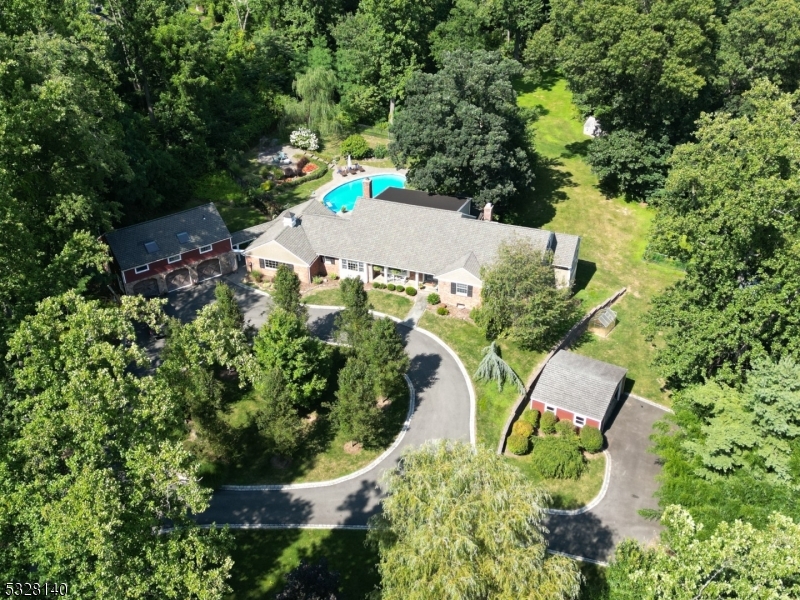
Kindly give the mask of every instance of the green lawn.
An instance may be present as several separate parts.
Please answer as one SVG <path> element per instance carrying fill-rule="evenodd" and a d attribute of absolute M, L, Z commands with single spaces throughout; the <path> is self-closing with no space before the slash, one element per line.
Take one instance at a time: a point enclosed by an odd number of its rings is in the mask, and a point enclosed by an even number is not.
<path fill-rule="evenodd" d="M 235 544 L 232 554 L 234 562 L 230 584 L 234 592 L 228 597 L 232 600 L 265 600 L 273 598 L 285 584 L 284 576 L 304 559 L 313 563 L 322 558 L 327 560 L 328 568 L 339 573 L 343 600 L 361 600 L 379 584 L 379 577 L 375 566 L 378 561 L 377 551 L 372 547 L 365 546 L 366 531 L 328 530 L 296 530 L 234 531 Z"/>
<path fill-rule="evenodd" d="M 266 221 L 267 217 L 250 204 L 249 204 L 243 191 L 227 171 L 218 171 L 205 175 L 196 182 L 193 192 L 192 200 L 185 205 L 184 210 L 210 202 L 214 202 L 229 231 L 234 232 L 259 223 Z"/>
<path fill-rule="evenodd" d="M 552 498 L 552 508 L 571 510 L 587 505 L 599 492 L 602 486 L 605 468 L 605 456 L 601 452 L 590 459 L 583 474 L 576 480 L 544 479 L 539 476 L 534 469 L 530 454 L 518 457 L 507 457 L 508 461 L 520 469 L 526 476 L 549 492 Z"/>
<path fill-rule="evenodd" d="M 328 170 L 322 177 L 293 187 L 275 186 L 273 196 L 275 201 L 282 207 L 290 207 L 306 201 L 310 198 L 311 193 L 326 183 L 330 182 L 333 177 L 332 171 Z"/>
<path fill-rule="evenodd" d="M 413 305 L 413 301 L 408 296 L 395 292 L 386 292 L 379 290 L 369 290 L 368 293 L 369 300 L 375 310 L 401 319 L 405 318 Z M 341 306 L 342 302 L 338 287 L 314 292 L 308 295 L 303 297 L 303 301 L 308 304 L 324 305 L 331 306 Z"/>
<path fill-rule="evenodd" d="M 661 389 L 663 384 L 651 364 L 656 346 L 645 341 L 642 332 L 650 298 L 680 278 L 682 272 L 668 265 L 645 262 L 643 256 L 654 214 L 652 209 L 620 198 L 606 199 L 597 188 L 598 182 L 584 158 L 589 138 L 582 134 L 582 122 L 564 81 L 560 80 L 550 86 L 520 93 L 518 103 L 526 108 L 538 107 L 542 115 L 536 123 L 536 150 L 543 160 L 537 167 L 535 189 L 528 200 L 505 218 L 512 223 L 550 229 L 582 236 L 576 287 L 576 294 L 587 310 L 624 286 L 629 290 L 615 308 L 619 318 L 617 328 L 605 339 L 586 335 L 575 351 L 629 368 L 629 388 L 635 393 L 665 404 L 669 403 L 668 394 Z"/>
<path fill-rule="evenodd" d="M 238 484 L 242 485 L 313 482 L 334 479 L 351 473 L 369 464 L 389 446 L 400 430 L 408 410 L 408 394 L 405 388 L 386 409 L 386 434 L 379 447 L 363 449 L 356 455 L 346 453 L 343 446 L 350 440 L 335 432 L 326 418 L 328 409 L 319 408 L 319 417 L 312 432 L 299 450 L 292 455 L 291 463 L 287 466 L 275 465 L 272 454 L 266 451 L 252 418 L 264 401 L 253 390 L 240 395 L 233 401 L 227 401 L 225 407 L 217 413 L 217 422 L 200 429 L 198 436 L 186 444 L 201 460 L 199 475 L 208 486 L 215 487 L 225 484 Z M 236 396 L 236 390 L 228 389 L 227 397 Z M 327 396 L 332 397 L 332 389 Z"/>

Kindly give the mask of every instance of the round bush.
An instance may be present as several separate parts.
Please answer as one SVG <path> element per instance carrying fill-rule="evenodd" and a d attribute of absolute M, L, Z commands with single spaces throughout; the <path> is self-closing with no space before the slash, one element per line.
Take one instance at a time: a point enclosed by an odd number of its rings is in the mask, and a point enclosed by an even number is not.
<path fill-rule="evenodd" d="M 585 425 L 580 432 L 580 443 L 584 450 L 591 453 L 599 452 L 603 448 L 604 440 L 603 435 L 598 428 L 589 425 Z"/>
<path fill-rule="evenodd" d="M 377 144 L 373 150 L 373 155 L 375 158 L 382 159 L 388 155 L 388 151 L 387 146 L 382 144 Z"/>
<path fill-rule="evenodd" d="M 434 305 L 439 304 L 441 300 L 439 295 L 436 293 L 432 293 L 428 295 L 428 297 L 427 302 L 432 305 Z"/>
<path fill-rule="evenodd" d="M 553 437 L 538 438 L 532 452 L 531 461 L 535 469 L 539 475 L 546 478 L 567 479 L 576 479 L 582 474 L 585 467 L 585 461 L 581 452 L 576 438 L 551 436 Z"/>
<path fill-rule="evenodd" d="M 445 316 L 449 314 L 449 310 L 444 306 L 439 306 L 436 311 L 438 315 L 440 315 Z"/>
<path fill-rule="evenodd" d="M 313 151 L 319 149 L 319 141 L 317 136 L 307 128 L 300 128 L 300 129 L 292 131 L 290 135 L 290 143 L 291 145 L 304 150 L 309 150 Z"/>
<path fill-rule="evenodd" d="M 414 286 L 409 286 L 405 288 L 405 293 L 410 296 L 416 296 L 417 294 L 417 290 Z"/>
<path fill-rule="evenodd" d="M 535 429 L 539 424 L 540 414 L 538 410 L 532 409 L 528 408 L 530 409 L 526 409 L 520 417 L 519 420 L 530 424 Z"/>
<path fill-rule="evenodd" d="M 513 423 L 512 430 L 512 434 L 522 435 L 526 437 L 530 437 L 533 433 L 534 428 L 531 424 L 521 420 L 517 420 L 517 421 Z"/>
<path fill-rule="evenodd" d="M 527 436 L 516 434 L 512 434 L 507 441 L 506 447 L 509 452 L 518 455 L 526 454 L 529 450 L 530 444 Z"/>
<path fill-rule="evenodd" d="M 340 152 L 345 156 L 349 155 L 353 158 L 360 159 L 368 157 L 371 153 L 371 149 L 365 138 L 358 134 L 354 134 L 345 139 L 341 144 L 340 148 Z"/>
<path fill-rule="evenodd" d="M 575 435 L 575 427 L 571 420 L 562 420 L 556 423 L 555 428 L 556 432 L 562 435 L 567 436 Z"/>
<path fill-rule="evenodd" d="M 558 420 L 555 414 L 550 412 L 544 412 L 541 416 L 540 424 L 540 428 L 543 433 L 548 434 L 552 434 L 556 432 L 555 426 Z"/>
<path fill-rule="evenodd" d="M 390 284 L 387 285 L 387 289 L 390 291 L 394 291 L 396 287 L 395 284 L 390 283 Z"/>

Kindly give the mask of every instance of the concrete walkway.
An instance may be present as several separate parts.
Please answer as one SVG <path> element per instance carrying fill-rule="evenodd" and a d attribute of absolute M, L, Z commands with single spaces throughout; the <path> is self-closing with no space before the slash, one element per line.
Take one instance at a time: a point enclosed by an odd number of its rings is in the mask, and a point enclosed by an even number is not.
<path fill-rule="evenodd" d="M 383 472 L 395 466 L 403 450 L 431 439 L 471 440 L 470 396 L 471 388 L 468 376 L 450 350 L 425 332 L 399 323 L 398 329 L 405 339 L 412 366 L 409 375 L 417 394 L 417 404 L 407 433 L 397 448 L 381 463 L 358 477 L 331 485 L 323 483 L 299 489 L 220 491 L 214 493 L 209 509 L 197 518 L 203 524 L 229 524 L 234 527 L 277 528 L 296 527 L 340 527 L 363 528 L 379 507 L 381 496 L 378 483 Z M 600 562 L 610 560 L 617 543 L 631 536 L 643 542 L 651 541 L 659 531 L 657 523 L 645 519 L 636 512 L 642 508 L 658 508 L 653 495 L 657 488 L 656 477 L 660 470 L 656 457 L 648 452 L 652 424 L 665 414 L 662 410 L 638 399 L 628 397 L 611 421 L 607 437 L 612 466 L 607 494 L 593 509 L 580 515 L 550 515 L 547 519 L 549 547 L 555 551 Z M 213 300 L 213 281 L 169 295 L 167 311 L 183 320 L 190 320 L 202 306 Z M 269 297 L 254 290 L 236 286 L 234 290 L 247 319 L 255 327 L 261 327 L 269 310 Z M 324 339 L 332 333 L 335 309 L 310 309 L 310 326 L 315 333 Z"/>
<path fill-rule="evenodd" d="M 403 323 L 412 328 L 416 326 L 426 311 L 428 302 L 427 303 L 428 294 L 421 291 L 416 297 L 415 301 L 403 322 Z"/>

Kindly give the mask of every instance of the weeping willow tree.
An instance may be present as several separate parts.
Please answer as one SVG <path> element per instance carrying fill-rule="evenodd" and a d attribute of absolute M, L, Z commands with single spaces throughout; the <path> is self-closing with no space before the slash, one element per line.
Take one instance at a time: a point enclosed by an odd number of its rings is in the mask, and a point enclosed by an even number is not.
<path fill-rule="evenodd" d="M 486 448 L 476 448 L 464 443 L 437 441 L 405 453 L 398 467 L 386 475 L 383 487 L 387 493 L 382 513 L 372 518 L 368 539 L 377 544 L 380 554 L 381 596 L 383 600 L 425 600 L 432 598 L 459 600 L 485 599 L 570 600 L 578 596 L 581 576 L 576 562 L 560 556 L 547 557 L 543 522 L 548 495 L 515 468 Z"/>
<path fill-rule="evenodd" d="M 525 393 L 525 388 L 523 382 L 510 366 L 501 358 L 499 349 L 494 341 L 490 345 L 482 349 L 483 358 L 480 363 L 474 375 L 478 379 L 484 381 L 496 381 L 498 387 L 498 391 L 502 391 L 504 382 L 507 380 L 513 381 L 519 393 Z"/>
<path fill-rule="evenodd" d="M 336 87 L 336 76 L 332 70 L 322 67 L 312 67 L 304 73 L 299 75 L 293 83 L 293 90 L 300 100 L 290 99 L 285 106 L 286 121 L 290 124 L 304 125 L 310 129 L 317 131 L 324 136 L 338 133 L 340 128 L 337 120 L 338 108 L 334 101 L 334 95 Z"/>

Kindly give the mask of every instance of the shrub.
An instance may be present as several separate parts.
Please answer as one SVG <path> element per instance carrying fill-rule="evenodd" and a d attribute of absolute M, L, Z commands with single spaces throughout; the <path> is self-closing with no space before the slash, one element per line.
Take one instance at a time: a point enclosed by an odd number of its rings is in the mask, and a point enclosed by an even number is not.
<path fill-rule="evenodd" d="M 317 275 L 312 278 L 312 282 L 315 284 L 319 284 L 323 283 L 324 279 L 322 276 Z"/>
<path fill-rule="evenodd" d="M 388 154 L 388 150 L 386 146 L 387 145 L 379 144 L 373 149 L 373 157 L 380 159 L 386 158 Z"/>
<path fill-rule="evenodd" d="M 554 426 L 556 431 L 563 436 L 568 436 L 575 435 L 575 427 L 572 421 L 568 420 L 561 420 Z"/>
<path fill-rule="evenodd" d="M 263 191 L 268 192 L 273 188 L 274 184 L 272 180 L 267 180 L 260 184 L 260 189 Z"/>
<path fill-rule="evenodd" d="M 580 432 L 580 443 L 584 450 L 591 453 L 599 452 L 602 448 L 604 443 L 604 438 L 602 432 L 597 428 L 590 425 L 585 425 Z"/>
<path fill-rule="evenodd" d="M 296 162 L 296 167 L 298 171 L 302 171 L 302 170 L 305 166 L 309 164 L 309 160 L 307 157 L 303 156 Z"/>
<path fill-rule="evenodd" d="M 429 304 L 434 305 L 439 304 L 441 300 L 439 295 L 436 293 L 430 293 L 427 300 Z"/>
<path fill-rule="evenodd" d="M 254 269 L 250 272 L 250 275 L 254 281 L 259 282 L 263 281 L 264 275 L 261 271 Z"/>
<path fill-rule="evenodd" d="M 331 273 L 328 275 L 328 279 L 332 281 L 335 281 L 339 279 L 339 277 L 338 273 Z"/>
<path fill-rule="evenodd" d="M 537 438 L 532 455 L 532 464 L 540 476 L 548 478 L 567 479 L 576 479 L 583 473 L 585 462 L 577 441 L 577 437 L 554 437 Z"/>
<path fill-rule="evenodd" d="M 373 285 L 373 289 L 383 289 L 383 284 L 379 282 L 374 282 Z"/>
<path fill-rule="evenodd" d="M 281 185 L 285 187 L 294 187 L 320 178 L 326 174 L 328 170 L 327 164 L 313 161 L 315 162 L 312 163 L 317 165 L 317 169 L 307 174 L 290 181 L 285 182 Z"/>
<path fill-rule="evenodd" d="M 290 135 L 290 141 L 291 145 L 301 149 L 313 151 L 319 149 L 319 142 L 317 136 L 307 128 L 300 128 L 300 129 L 292 131 Z"/>
<path fill-rule="evenodd" d="M 416 296 L 417 294 L 417 290 L 414 286 L 409 286 L 405 288 L 405 293 L 410 296 Z"/>
<path fill-rule="evenodd" d="M 540 414 L 538 410 L 528 408 L 524 411 L 519 420 L 530 424 L 534 428 L 538 427 L 540 418 Z"/>
<path fill-rule="evenodd" d="M 506 446 L 508 451 L 516 455 L 522 455 L 527 453 L 530 447 L 529 438 L 526 436 L 518 434 L 513 434 L 509 436 Z"/>
<path fill-rule="evenodd" d="M 387 285 L 387 289 L 390 291 L 394 291 L 396 287 L 395 284 L 390 283 L 390 284 Z"/>
<path fill-rule="evenodd" d="M 267 166 L 262 166 L 259 170 L 259 175 L 264 179 L 269 179 L 272 174 L 272 170 Z"/>
<path fill-rule="evenodd" d="M 364 137 L 358 134 L 354 134 L 345 139 L 341 144 L 340 150 L 343 155 L 349 155 L 353 158 L 360 159 L 368 157 L 371 153 L 371 149 Z"/>
<path fill-rule="evenodd" d="M 512 434 L 522 435 L 526 437 L 530 437 L 533 433 L 533 425 L 524 421 L 518 420 L 513 423 L 512 430 Z"/>
<path fill-rule="evenodd" d="M 556 432 L 555 426 L 558 421 L 558 419 L 554 413 L 548 412 L 544 412 L 541 416 L 540 424 L 540 428 L 543 433 L 548 434 L 552 434 Z"/>
<path fill-rule="evenodd" d="M 445 316 L 449 314 L 449 312 L 448 308 L 444 306 L 439 306 L 436 311 L 438 315 Z"/>

